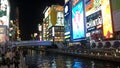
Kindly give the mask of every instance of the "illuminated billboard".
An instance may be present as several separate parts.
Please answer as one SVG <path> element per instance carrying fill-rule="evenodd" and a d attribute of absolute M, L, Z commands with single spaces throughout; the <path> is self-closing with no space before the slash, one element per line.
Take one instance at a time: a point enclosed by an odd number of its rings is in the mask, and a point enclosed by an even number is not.
<path fill-rule="evenodd" d="M 64 9 L 65 7 L 64 12 L 64 24 L 65 32 L 64 30 L 65 39 L 70 38 L 70 33 L 71 25 L 70 27 L 71 21 L 71 11 L 70 7 L 71 5 L 69 1 L 65 4 Z"/>
<path fill-rule="evenodd" d="M 62 12 L 57 12 L 57 21 L 56 26 L 64 26 L 64 13 Z"/>
<path fill-rule="evenodd" d="M 10 8 L 8 0 L 0 0 L 0 25 L 4 25 L 9 26 L 9 14 Z"/>
<path fill-rule="evenodd" d="M 55 9 L 56 7 L 56 5 L 52 5 L 50 10 L 49 23 L 53 25 L 51 26 L 55 26 L 57 18 L 57 13 Z"/>
<path fill-rule="evenodd" d="M 86 11 L 85 9 L 86 13 L 87 23 L 86 22 L 87 31 L 90 31 L 95 30 L 102 27 L 103 31 L 102 32 L 105 39 L 112 38 L 113 38 L 113 32 L 112 21 L 111 12 L 110 5 L 110 1 L 108 0 L 85 0 L 85 7 Z M 99 26 L 96 24 L 101 24 Z"/>
<path fill-rule="evenodd" d="M 72 3 L 72 22 L 71 26 L 72 24 L 71 35 L 71 40 L 74 41 L 80 41 L 80 40 L 85 38 L 85 33 L 86 35 L 85 28 L 85 24 L 84 11 L 84 4 L 83 0 L 74 0 Z"/>
<path fill-rule="evenodd" d="M 65 5 L 69 0 L 64 0 Z"/>
<path fill-rule="evenodd" d="M 101 0 L 85 0 L 85 6 L 86 16 L 90 15 L 100 10 L 101 8 Z"/>
<path fill-rule="evenodd" d="M 86 17 L 86 26 L 87 32 L 89 32 L 97 29 L 102 28 L 102 23 L 103 25 L 102 20 L 101 11 L 99 11 Z"/>
<path fill-rule="evenodd" d="M 111 12 L 110 1 L 108 0 L 103 0 L 101 1 L 102 5 L 102 9 L 101 7 L 102 12 L 103 22 L 103 34 L 105 39 L 112 38 L 113 38 L 113 32 L 112 21 Z"/>

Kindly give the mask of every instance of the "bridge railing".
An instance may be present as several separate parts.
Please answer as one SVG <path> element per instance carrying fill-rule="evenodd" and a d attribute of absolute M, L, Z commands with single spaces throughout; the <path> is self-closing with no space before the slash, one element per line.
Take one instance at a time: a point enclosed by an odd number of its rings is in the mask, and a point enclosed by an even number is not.
<path fill-rule="evenodd" d="M 52 44 L 52 42 L 50 41 L 43 41 L 34 40 L 30 41 L 22 41 L 12 42 L 12 45 L 15 46 L 51 46 Z"/>

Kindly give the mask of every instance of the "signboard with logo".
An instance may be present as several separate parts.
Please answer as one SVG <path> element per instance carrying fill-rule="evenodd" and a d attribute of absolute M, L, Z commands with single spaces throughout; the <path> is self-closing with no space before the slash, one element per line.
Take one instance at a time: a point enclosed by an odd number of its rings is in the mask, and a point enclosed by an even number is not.
<path fill-rule="evenodd" d="M 9 16 L 10 8 L 8 0 L 0 0 L 0 25 L 4 25 L 9 26 Z"/>
<path fill-rule="evenodd" d="M 65 39 L 69 39 L 70 37 L 70 33 L 71 25 L 70 27 L 71 21 L 71 11 L 70 7 L 71 9 L 71 4 L 69 0 L 65 5 L 64 8 L 65 8 L 64 11 L 64 26 L 65 30 L 64 33 Z"/>

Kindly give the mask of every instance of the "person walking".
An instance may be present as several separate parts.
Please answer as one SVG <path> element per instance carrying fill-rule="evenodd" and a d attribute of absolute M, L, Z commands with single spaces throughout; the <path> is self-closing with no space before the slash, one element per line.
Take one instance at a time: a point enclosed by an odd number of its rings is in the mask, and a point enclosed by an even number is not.
<path fill-rule="evenodd" d="M 14 66 L 15 68 L 19 68 L 19 65 L 20 61 L 19 63 L 20 57 L 20 55 L 18 51 L 15 52 L 14 61 Z"/>
<path fill-rule="evenodd" d="M 10 65 L 12 57 L 12 53 L 10 49 L 8 47 L 6 54 L 6 63 L 8 68 L 10 68 Z"/>

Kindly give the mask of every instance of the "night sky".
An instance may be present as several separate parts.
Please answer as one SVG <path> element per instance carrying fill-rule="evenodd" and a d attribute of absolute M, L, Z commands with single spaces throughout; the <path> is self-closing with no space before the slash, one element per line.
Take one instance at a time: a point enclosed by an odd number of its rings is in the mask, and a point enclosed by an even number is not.
<path fill-rule="evenodd" d="M 57 5 L 55 4 L 64 5 L 64 0 L 17 0 L 13 2 L 15 2 L 15 3 L 19 8 L 19 14 L 20 12 L 19 17 L 20 26 L 21 34 L 21 39 L 24 40 L 31 40 L 31 39 L 30 35 L 33 34 L 33 33 L 38 31 L 37 23 L 38 25 L 38 23 L 42 23 L 44 15 L 43 14 L 43 10 L 44 10 L 46 6 L 51 6 L 52 4 Z"/>

